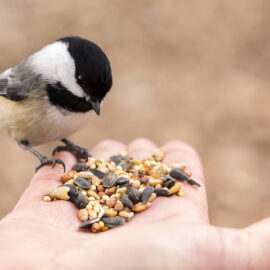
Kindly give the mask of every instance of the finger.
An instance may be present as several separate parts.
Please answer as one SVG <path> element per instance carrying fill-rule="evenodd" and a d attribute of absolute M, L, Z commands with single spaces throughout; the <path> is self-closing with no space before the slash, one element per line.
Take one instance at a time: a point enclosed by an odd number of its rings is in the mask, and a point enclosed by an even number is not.
<path fill-rule="evenodd" d="M 98 158 L 109 159 L 110 156 L 119 154 L 121 152 L 125 150 L 126 150 L 126 146 L 123 144 L 117 141 L 109 140 L 106 140 L 102 141 L 94 147 L 91 153 L 94 158 Z"/>
<path fill-rule="evenodd" d="M 202 167 L 199 156 L 193 148 L 186 144 L 182 142 L 178 141 L 171 141 L 162 147 L 165 153 L 165 157 L 163 162 L 170 166 L 174 163 L 184 163 L 187 165 L 187 169 L 193 173 L 191 179 L 193 179 L 201 185 L 200 187 L 194 186 L 182 181 L 182 191 L 184 192 L 184 196 L 179 204 L 179 209 L 181 216 L 186 217 L 188 216 L 193 219 L 194 218 L 199 221 L 208 222 L 208 209 L 206 192 L 204 182 L 205 184 Z"/>
<path fill-rule="evenodd" d="M 53 169 L 49 166 L 42 167 L 34 176 L 29 185 L 24 192 L 11 215 L 7 216 L 6 221 L 10 219 L 19 219 L 19 221 L 29 223 L 29 221 L 34 222 L 37 224 L 40 222 L 64 228 L 77 228 L 79 223 L 78 219 L 75 218 L 77 214 L 77 209 L 71 202 L 58 200 L 53 202 L 47 203 L 43 201 L 43 195 L 47 192 L 48 188 L 60 185 L 61 184 L 60 177 L 63 172 L 62 166 L 56 165 Z M 75 156 L 69 152 L 60 152 L 55 155 L 55 158 L 60 158 L 66 165 L 68 171 L 76 162 Z"/>
<path fill-rule="evenodd" d="M 135 159 L 141 160 L 151 156 L 153 154 L 153 150 L 158 147 L 154 144 L 154 143 L 147 139 L 143 138 L 139 138 L 132 141 L 128 146 L 128 154 L 129 156 L 134 158 Z"/>

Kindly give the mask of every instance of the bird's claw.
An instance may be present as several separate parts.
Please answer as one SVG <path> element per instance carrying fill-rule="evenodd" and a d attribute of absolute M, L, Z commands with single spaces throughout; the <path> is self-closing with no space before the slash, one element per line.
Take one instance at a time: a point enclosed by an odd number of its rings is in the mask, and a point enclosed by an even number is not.
<path fill-rule="evenodd" d="M 36 172 L 42 167 L 45 165 L 52 164 L 52 168 L 54 168 L 56 164 L 59 164 L 63 166 L 65 172 L 66 168 L 64 162 L 60 159 L 56 159 L 52 158 L 50 159 L 46 157 L 45 157 L 40 160 L 41 164 L 40 163 L 37 167 L 36 165 L 35 172 Z"/>
<path fill-rule="evenodd" d="M 87 149 L 79 146 L 65 139 L 64 143 L 66 143 L 66 146 L 58 146 L 54 149 L 52 153 L 53 155 L 58 152 L 65 151 L 70 151 L 74 153 L 77 157 L 79 159 L 85 159 L 87 163 L 89 157 L 91 156 Z"/>

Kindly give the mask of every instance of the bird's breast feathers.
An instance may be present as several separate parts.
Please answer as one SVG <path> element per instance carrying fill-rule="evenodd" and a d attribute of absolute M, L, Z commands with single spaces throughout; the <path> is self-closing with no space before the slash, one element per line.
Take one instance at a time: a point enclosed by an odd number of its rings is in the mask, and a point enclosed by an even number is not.
<path fill-rule="evenodd" d="M 72 113 L 65 111 L 60 111 L 57 107 L 51 106 L 47 99 L 41 100 L 34 97 L 18 102 L 14 102 L 3 97 L 0 97 L 0 127 L 6 128 L 10 136 L 18 142 L 22 140 L 28 140 L 31 145 L 37 145 L 56 140 L 69 135 L 74 132 L 89 119 L 92 112 L 84 113 Z"/>

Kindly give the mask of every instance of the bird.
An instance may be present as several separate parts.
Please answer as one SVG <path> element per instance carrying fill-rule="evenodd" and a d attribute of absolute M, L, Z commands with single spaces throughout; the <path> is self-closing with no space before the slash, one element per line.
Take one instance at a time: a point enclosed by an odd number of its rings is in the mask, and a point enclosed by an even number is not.
<path fill-rule="evenodd" d="M 57 146 L 52 153 L 67 150 L 76 154 L 78 159 L 85 159 L 87 162 L 89 155 L 88 150 L 75 144 L 66 138 L 69 135 L 76 131 L 84 124 L 88 121 L 93 112 L 100 116 L 100 106 L 112 86 L 112 75 L 110 62 L 107 56 L 99 46 L 90 40 L 77 36 L 68 36 L 59 39 L 47 45 L 23 60 L 17 65 L 4 71 L 0 76 L 0 128 L 7 130 L 8 133 L 22 148 L 31 152 L 39 159 L 40 163 L 36 168 L 37 172 L 43 165 L 51 164 L 53 168 L 57 164 L 61 164 L 65 171 L 65 164 L 61 159 L 53 158 L 48 158 L 37 151 L 32 147 L 45 143 L 58 140 L 62 141 L 64 145 Z"/>

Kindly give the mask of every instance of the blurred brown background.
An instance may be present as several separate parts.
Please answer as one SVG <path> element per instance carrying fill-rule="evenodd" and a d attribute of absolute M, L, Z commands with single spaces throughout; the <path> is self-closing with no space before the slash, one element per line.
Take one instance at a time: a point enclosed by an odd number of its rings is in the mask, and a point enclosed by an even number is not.
<path fill-rule="evenodd" d="M 270 214 L 270 130 L 269 123 L 270 81 L 269 77 L 270 63 L 270 2 L 266 0 L 224 1 L 213 0 L 199 1 L 160 0 L 138 1 L 111 0 L 73 1 L 58 0 L 30 1 L 9 0 L 0 2 L 0 71 L 8 68 L 46 44 L 66 35 L 80 35 L 96 42 L 105 50 L 112 64 L 114 79 L 113 90 L 105 101 L 101 115 L 71 137 L 76 142 L 90 148 L 100 140 L 109 138 L 128 142 L 138 136 L 148 137 L 160 145 L 171 139 L 179 139 L 187 142 L 196 148 L 201 155 L 207 181 L 210 217 L 214 224 L 238 227 L 245 226 Z M 39 163 L 30 153 L 22 151 L 2 130 L 0 136 L 1 153 L 0 158 L 1 178 L 0 201 L 0 218 L 12 209 L 33 174 L 34 166 Z M 49 154 L 56 143 L 37 147 L 43 153 Z"/>

